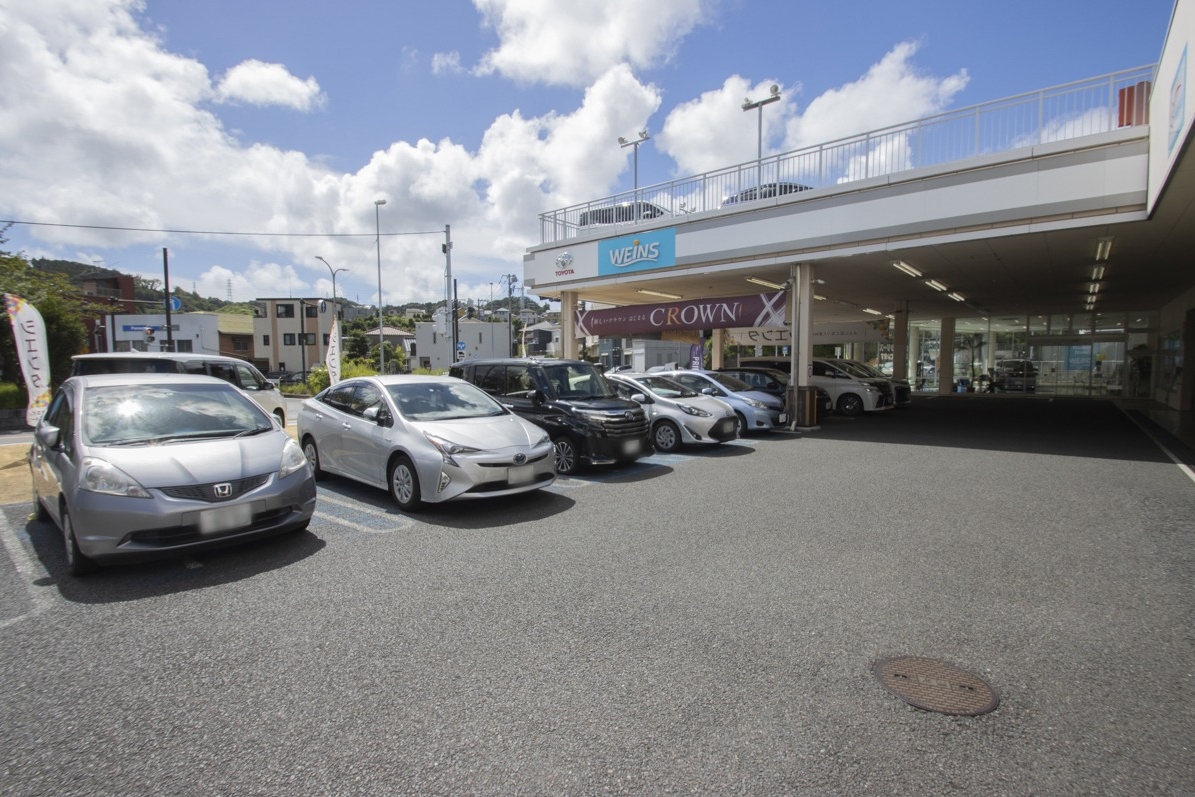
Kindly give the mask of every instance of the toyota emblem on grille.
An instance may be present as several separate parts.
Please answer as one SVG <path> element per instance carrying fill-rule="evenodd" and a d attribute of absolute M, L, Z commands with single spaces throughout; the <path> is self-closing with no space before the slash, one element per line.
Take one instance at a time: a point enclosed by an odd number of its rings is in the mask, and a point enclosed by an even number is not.
<path fill-rule="evenodd" d="M 632 420 L 634 419 L 634 415 L 631 411 L 627 411 L 625 414 L 625 418 L 628 420 Z"/>
<path fill-rule="evenodd" d="M 232 483 L 221 483 L 219 484 L 215 484 L 213 488 L 215 497 L 220 498 L 229 498 L 232 494 Z"/>
<path fill-rule="evenodd" d="M 525 463 L 527 458 L 526 455 L 522 453 L 519 453 L 514 456 L 514 463 L 520 465 Z"/>

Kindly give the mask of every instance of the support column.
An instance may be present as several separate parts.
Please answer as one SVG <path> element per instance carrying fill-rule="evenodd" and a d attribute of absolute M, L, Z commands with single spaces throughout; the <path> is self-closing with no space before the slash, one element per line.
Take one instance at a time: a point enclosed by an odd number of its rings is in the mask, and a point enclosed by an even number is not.
<path fill-rule="evenodd" d="M 715 329 L 711 331 L 711 368 L 715 370 L 723 367 L 723 341 L 724 337 L 722 329 Z"/>
<path fill-rule="evenodd" d="M 561 355 L 563 359 L 576 359 L 578 355 L 578 350 L 576 332 L 576 307 L 577 303 L 576 292 L 572 291 L 561 291 Z"/>
<path fill-rule="evenodd" d="M 812 265 L 808 263 L 790 265 L 789 322 L 791 332 L 790 367 L 793 380 L 789 404 L 791 430 L 813 431 L 820 428 L 817 423 L 817 391 L 810 378 L 812 351 L 811 316 L 812 290 Z"/>
<path fill-rule="evenodd" d="M 910 360 L 909 341 L 908 301 L 900 302 L 894 313 L 895 319 L 893 323 L 893 378 L 908 378 L 911 382 L 914 377 L 909 372 L 909 364 Z"/>
<path fill-rule="evenodd" d="M 954 352 L 955 318 L 941 318 L 939 352 L 937 371 L 939 379 L 938 394 L 948 394 L 954 392 L 955 388 L 953 353 Z"/>

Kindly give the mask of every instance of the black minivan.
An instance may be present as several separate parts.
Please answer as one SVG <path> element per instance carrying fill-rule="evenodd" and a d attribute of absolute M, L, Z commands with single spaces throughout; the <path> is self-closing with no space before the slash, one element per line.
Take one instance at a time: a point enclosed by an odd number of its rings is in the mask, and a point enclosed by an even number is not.
<path fill-rule="evenodd" d="M 549 431 L 555 448 L 556 471 L 564 475 L 575 473 L 582 464 L 627 463 L 654 452 L 647 417 L 639 403 L 618 397 L 594 365 L 586 361 L 527 358 L 469 360 L 453 365 L 448 374 L 479 386 L 521 417 Z"/>

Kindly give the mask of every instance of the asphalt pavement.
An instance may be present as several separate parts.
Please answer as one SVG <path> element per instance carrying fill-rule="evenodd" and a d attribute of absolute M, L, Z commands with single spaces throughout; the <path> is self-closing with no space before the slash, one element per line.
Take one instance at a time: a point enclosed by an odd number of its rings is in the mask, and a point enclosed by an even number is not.
<path fill-rule="evenodd" d="M 384 492 L 334 478 L 321 482 L 316 521 L 302 534 L 182 559 L 107 569 L 83 580 L 69 577 L 54 527 L 27 519 L 27 503 L 0 506 L 0 781 L 5 795 L 918 795 L 1195 795 L 1195 556 L 1192 451 L 1141 416 L 1105 401 L 918 396 L 911 408 L 856 419 L 830 418 L 815 432 L 751 437 L 715 448 L 651 457 L 630 468 L 593 470 L 532 495 L 398 513 Z M 878 662 L 897 656 L 923 657 L 961 667 L 985 680 L 1000 696 L 996 710 L 972 718 L 916 709 L 881 687 L 872 671 Z"/>

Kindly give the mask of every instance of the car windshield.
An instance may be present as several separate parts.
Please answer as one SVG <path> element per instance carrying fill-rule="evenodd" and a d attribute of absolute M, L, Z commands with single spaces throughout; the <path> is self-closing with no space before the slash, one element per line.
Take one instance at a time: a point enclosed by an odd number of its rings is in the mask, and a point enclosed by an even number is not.
<path fill-rule="evenodd" d="M 646 388 L 656 395 L 663 398 L 692 398 L 700 394 L 671 379 L 659 376 L 649 376 L 635 379 L 634 382 Z"/>
<path fill-rule="evenodd" d="M 856 377 L 869 378 L 875 378 L 877 374 L 861 363 L 855 361 L 845 360 L 834 360 L 834 365 L 844 371 Z"/>
<path fill-rule="evenodd" d="M 414 382 L 386 386 L 403 417 L 413 421 L 442 421 L 496 416 L 506 414 L 503 406 L 482 390 L 471 384 L 451 382 Z"/>
<path fill-rule="evenodd" d="M 544 366 L 544 372 L 558 398 L 608 398 L 614 396 L 613 390 L 599 372 L 590 363 L 563 363 Z"/>
<path fill-rule="evenodd" d="M 714 372 L 705 374 L 726 389 L 733 392 L 749 391 L 754 389 L 750 385 L 743 381 L 727 374 Z"/>
<path fill-rule="evenodd" d="M 81 412 L 84 440 L 92 446 L 147 445 L 192 439 L 239 436 L 267 432 L 274 428 L 272 421 L 255 403 L 229 385 L 198 383 L 191 384 L 139 384 L 92 387 L 85 390 Z"/>

